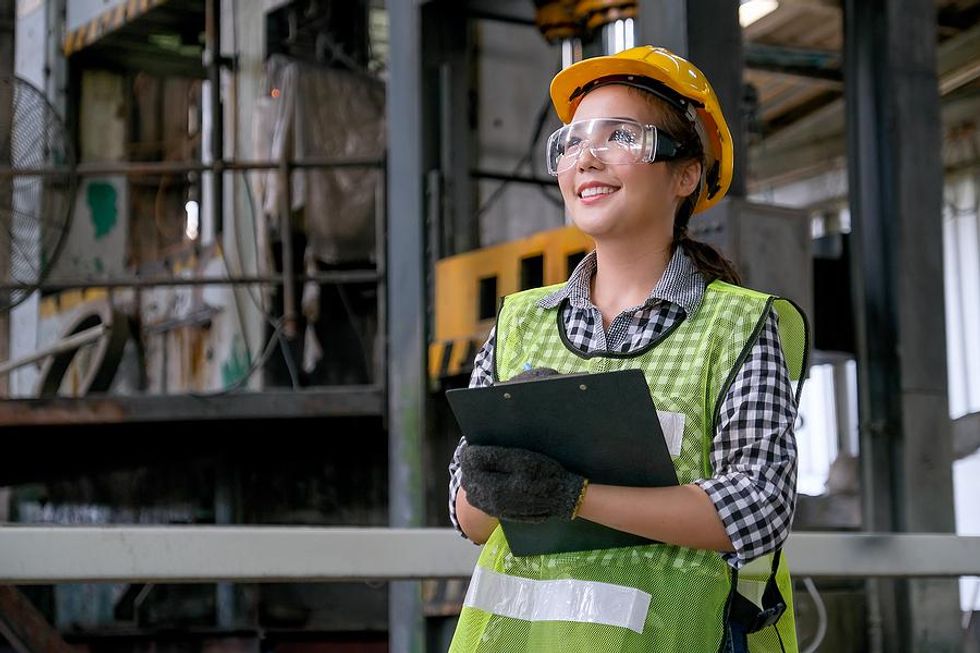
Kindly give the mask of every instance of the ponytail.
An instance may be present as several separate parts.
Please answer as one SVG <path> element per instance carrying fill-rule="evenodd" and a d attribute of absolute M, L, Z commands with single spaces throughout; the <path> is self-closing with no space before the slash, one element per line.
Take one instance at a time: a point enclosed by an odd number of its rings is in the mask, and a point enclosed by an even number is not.
<path fill-rule="evenodd" d="M 691 260 L 698 271 L 708 284 L 717 279 L 736 285 L 741 285 L 741 278 L 733 263 L 727 259 L 714 247 L 706 243 L 694 240 L 688 236 L 687 227 L 704 183 L 704 171 L 706 164 L 703 144 L 694 122 L 674 106 L 650 91 L 627 85 L 628 90 L 641 96 L 653 105 L 662 117 L 661 127 L 676 140 L 683 155 L 669 162 L 677 170 L 694 161 L 701 163 L 702 179 L 698 188 L 681 202 L 674 219 L 673 232 L 673 248 L 680 246 Z"/>
<path fill-rule="evenodd" d="M 705 279 L 707 284 L 717 279 L 735 285 L 741 285 L 741 277 L 731 261 L 727 259 L 714 247 L 710 244 L 692 239 L 685 232 L 679 240 L 675 240 L 675 245 L 681 246 L 686 254 L 692 261 L 696 269 Z"/>
<path fill-rule="evenodd" d="M 710 244 L 692 239 L 687 233 L 687 226 L 693 211 L 693 207 L 697 196 L 696 192 L 684 200 L 679 209 L 675 220 L 673 234 L 673 244 L 675 248 L 680 246 L 691 260 L 697 270 L 704 278 L 707 284 L 717 279 L 735 285 L 741 285 L 741 277 L 733 263 L 725 257 L 720 251 Z"/>

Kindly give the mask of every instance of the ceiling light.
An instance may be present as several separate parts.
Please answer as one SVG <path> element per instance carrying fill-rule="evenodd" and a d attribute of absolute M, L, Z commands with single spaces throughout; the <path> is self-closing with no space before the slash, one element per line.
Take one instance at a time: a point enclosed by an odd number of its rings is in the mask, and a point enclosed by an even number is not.
<path fill-rule="evenodd" d="M 739 21 L 742 28 L 745 28 L 772 12 L 778 8 L 778 0 L 742 0 L 739 7 Z"/>

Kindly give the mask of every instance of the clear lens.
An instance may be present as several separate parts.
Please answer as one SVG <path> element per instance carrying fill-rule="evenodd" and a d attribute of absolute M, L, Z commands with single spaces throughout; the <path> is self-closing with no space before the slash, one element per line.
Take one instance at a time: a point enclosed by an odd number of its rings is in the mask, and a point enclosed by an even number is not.
<path fill-rule="evenodd" d="M 646 160 L 653 140 L 651 133 L 654 128 L 632 121 L 604 118 L 572 122 L 553 133 L 548 139 L 547 148 L 547 162 L 549 174 L 556 175 L 572 168 L 581 156 L 591 155 L 603 163 L 612 165 L 637 163 Z"/>

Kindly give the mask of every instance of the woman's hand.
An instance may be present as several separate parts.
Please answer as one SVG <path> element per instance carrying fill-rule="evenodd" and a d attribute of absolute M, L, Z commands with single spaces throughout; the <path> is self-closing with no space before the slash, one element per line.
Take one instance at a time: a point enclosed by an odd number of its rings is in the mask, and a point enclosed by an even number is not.
<path fill-rule="evenodd" d="M 460 454 L 461 479 L 468 503 L 489 515 L 513 521 L 540 522 L 551 518 L 572 519 L 586 482 L 585 478 L 567 470 L 550 457 L 520 448 L 468 445 Z"/>

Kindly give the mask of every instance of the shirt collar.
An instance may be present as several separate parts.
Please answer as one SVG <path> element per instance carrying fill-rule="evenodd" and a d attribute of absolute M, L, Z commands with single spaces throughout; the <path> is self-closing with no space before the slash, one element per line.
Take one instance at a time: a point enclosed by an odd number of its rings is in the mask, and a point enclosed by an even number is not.
<path fill-rule="evenodd" d="M 680 306 L 688 316 L 693 315 L 697 310 L 703 298 L 705 287 L 704 279 L 681 247 L 676 247 L 663 275 L 651 292 L 643 306 L 650 306 L 660 301 L 667 301 Z M 562 287 L 537 302 L 541 308 L 552 309 L 558 306 L 566 299 L 577 308 L 591 308 L 591 281 L 597 269 L 596 254 L 594 250 L 582 260 Z"/>

